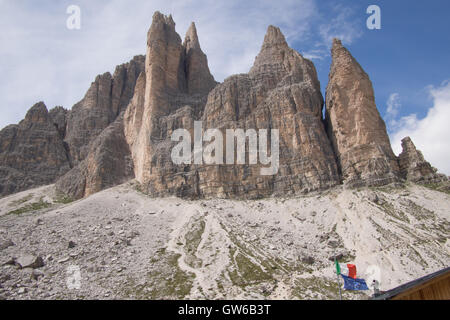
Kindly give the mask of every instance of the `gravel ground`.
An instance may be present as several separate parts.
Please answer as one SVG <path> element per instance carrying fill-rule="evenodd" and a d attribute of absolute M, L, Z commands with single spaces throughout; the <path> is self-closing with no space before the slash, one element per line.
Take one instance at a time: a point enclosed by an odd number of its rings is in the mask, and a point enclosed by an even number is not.
<path fill-rule="evenodd" d="M 0 297 L 5 299 L 338 299 L 338 289 L 332 258 L 337 255 L 341 261 L 356 264 L 359 276 L 369 281 L 374 277 L 380 281 L 383 291 L 450 265 L 450 195 L 414 185 L 356 190 L 333 189 L 325 193 L 293 198 L 246 201 L 213 199 L 209 200 L 189 201 L 176 198 L 152 198 L 137 192 L 133 181 L 75 202 L 57 196 L 52 185 L 31 190 L 0 199 Z M 344 299 L 367 299 L 372 292 L 344 292 Z"/>

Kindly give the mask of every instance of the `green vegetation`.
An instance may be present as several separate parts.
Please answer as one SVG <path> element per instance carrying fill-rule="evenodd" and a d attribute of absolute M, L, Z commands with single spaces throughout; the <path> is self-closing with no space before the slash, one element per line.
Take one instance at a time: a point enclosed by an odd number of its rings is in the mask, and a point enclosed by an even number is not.
<path fill-rule="evenodd" d="M 186 246 L 185 244 L 186 256 L 186 263 L 190 266 L 194 268 L 198 268 L 202 266 L 202 261 L 195 256 L 195 254 L 201 241 L 205 228 L 205 222 L 202 217 L 192 217 L 188 225 L 190 229 L 185 235 L 185 240 Z"/>
<path fill-rule="evenodd" d="M 9 212 L 8 211 L 7 215 L 12 215 L 10 214 L 18 215 L 29 212 L 33 211 L 37 211 L 43 209 L 45 209 L 51 207 L 52 204 L 43 200 L 44 197 L 41 197 L 39 201 L 39 202 L 32 203 L 25 206 Z"/>
<path fill-rule="evenodd" d="M 139 300 L 181 299 L 185 299 L 191 292 L 195 275 L 193 274 L 187 273 L 180 269 L 178 265 L 179 254 L 168 253 L 164 250 L 157 252 L 157 258 L 152 259 L 151 263 L 154 263 L 154 269 L 147 274 L 146 280 L 145 284 L 137 284 L 135 279 L 131 277 L 128 277 L 126 286 L 120 289 L 119 294 L 125 294 L 125 297 L 132 297 Z"/>
<path fill-rule="evenodd" d="M 384 186 L 373 187 L 369 187 L 370 190 L 374 191 L 378 191 L 390 194 L 400 191 L 404 191 L 407 187 L 407 184 L 402 184 L 394 183 L 396 184 L 391 184 Z"/>
<path fill-rule="evenodd" d="M 423 186 L 429 189 L 436 191 L 445 193 L 450 195 L 450 186 L 442 184 L 438 184 L 434 183 L 436 184 L 424 184 Z"/>
<path fill-rule="evenodd" d="M 67 195 L 61 194 L 60 194 L 56 196 L 57 197 L 53 200 L 55 204 L 56 203 L 61 204 L 66 204 L 70 203 L 74 201 L 74 199 Z"/>
<path fill-rule="evenodd" d="M 311 277 L 309 278 L 302 278 L 294 280 L 295 286 L 293 290 L 293 296 L 302 299 L 324 299 L 335 300 L 339 299 L 339 289 L 338 285 L 336 281 L 325 278 L 317 277 Z M 342 290 L 342 295 L 343 299 L 351 299 L 356 297 L 358 299 L 362 299 L 366 298 L 365 293 L 356 291 L 348 291 Z"/>
<path fill-rule="evenodd" d="M 131 185 L 137 192 L 142 194 L 148 196 L 148 195 L 144 190 L 143 186 L 138 182 L 136 181 L 137 182 L 133 182 Z"/>
<path fill-rule="evenodd" d="M 242 288 L 250 285 L 259 284 L 259 283 L 273 280 L 273 276 L 269 272 L 265 271 L 259 266 L 250 260 L 250 259 L 240 252 L 236 253 L 236 249 L 232 249 L 230 252 L 230 258 L 234 263 L 234 267 L 229 273 L 230 278 L 233 284 Z"/>
<path fill-rule="evenodd" d="M 302 278 L 295 280 L 295 286 L 292 292 L 293 296 L 302 299 L 309 298 L 309 299 L 313 298 L 328 299 L 334 300 L 335 299 L 339 299 L 339 289 L 337 283 L 324 278 L 314 277 L 309 278 Z"/>

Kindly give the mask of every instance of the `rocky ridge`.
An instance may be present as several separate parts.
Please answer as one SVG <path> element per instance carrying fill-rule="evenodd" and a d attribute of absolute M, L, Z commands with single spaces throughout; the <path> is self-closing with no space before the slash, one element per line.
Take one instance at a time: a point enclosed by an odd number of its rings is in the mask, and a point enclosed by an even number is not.
<path fill-rule="evenodd" d="M 183 42 L 177 32 L 172 17 L 156 12 L 147 37 L 147 56 L 137 56 L 128 63 L 117 67 L 113 75 L 106 73 L 97 77 L 82 100 L 69 111 L 57 106 L 41 119 L 27 116 L 31 127 L 40 127 L 36 132 L 19 130 L 20 124 L 7 127 L 1 131 L 0 169 L 4 178 L 0 186 L 0 194 L 5 195 L 36 186 L 56 182 L 58 191 L 74 198 L 84 197 L 134 178 L 141 184 L 141 190 L 155 196 L 174 195 L 193 198 L 256 198 L 325 190 L 342 183 L 347 187 L 378 186 L 408 180 L 421 183 L 448 183 L 448 177 L 437 175 L 417 152 L 409 148 L 398 158 L 393 154 L 384 123 L 377 110 L 371 81 L 360 65 L 338 39 L 333 42 L 332 61 L 326 95 L 325 119 L 323 119 L 324 102 L 314 64 L 289 47 L 279 27 L 269 26 L 260 51 L 249 73 L 231 76 L 222 83 L 217 83 L 209 71 L 207 59 L 201 48 L 195 24 L 191 24 Z M 187 129 L 193 137 L 194 121 L 202 121 L 203 129 L 216 128 L 226 137 L 226 129 L 279 129 L 279 171 L 275 175 L 261 176 L 262 164 L 203 164 L 193 162 L 179 165 L 172 162 L 171 152 L 176 143 L 170 140 L 175 129 Z M 44 127 L 48 130 L 42 143 L 35 137 Z M 31 145 L 34 150 L 24 160 L 25 145 Z M 43 169 L 48 161 L 57 163 L 50 169 Z M 48 155 L 50 144 L 55 146 Z"/>

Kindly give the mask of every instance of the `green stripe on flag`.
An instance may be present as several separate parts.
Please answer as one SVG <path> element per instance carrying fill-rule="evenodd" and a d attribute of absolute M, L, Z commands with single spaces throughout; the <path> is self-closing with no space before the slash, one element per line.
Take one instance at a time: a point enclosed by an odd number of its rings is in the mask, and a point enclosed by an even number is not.
<path fill-rule="evenodd" d="M 337 260 L 335 260 L 336 270 L 338 276 L 339 274 L 340 276 L 341 272 L 340 266 Z"/>

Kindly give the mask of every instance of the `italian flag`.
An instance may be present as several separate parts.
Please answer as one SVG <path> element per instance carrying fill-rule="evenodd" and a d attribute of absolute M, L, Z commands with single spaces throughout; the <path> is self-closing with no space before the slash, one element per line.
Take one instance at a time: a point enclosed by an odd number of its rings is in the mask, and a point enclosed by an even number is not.
<path fill-rule="evenodd" d="M 356 271 L 356 266 L 352 264 L 339 264 L 337 260 L 335 262 L 337 275 L 341 275 L 342 274 L 346 275 L 351 278 L 356 279 L 357 269 Z"/>

